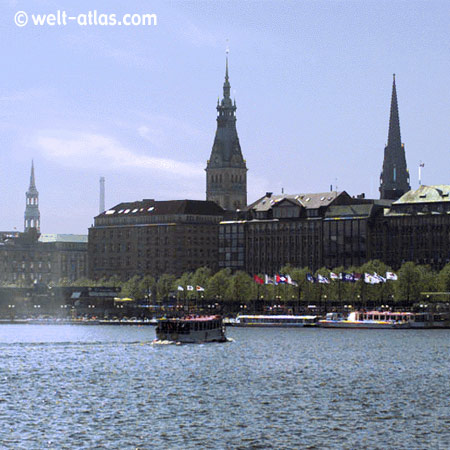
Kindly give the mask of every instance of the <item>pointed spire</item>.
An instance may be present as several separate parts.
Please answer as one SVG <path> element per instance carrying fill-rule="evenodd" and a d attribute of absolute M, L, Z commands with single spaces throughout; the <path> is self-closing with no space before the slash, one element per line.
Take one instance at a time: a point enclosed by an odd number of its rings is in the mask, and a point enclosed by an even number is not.
<path fill-rule="evenodd" d="M 35 182 L 34 165 L 34 160 L 32 160 L 31 172 L 30 177 L 30 189 L 34 188 L 35 189 L 36 187 Z"/>
<path fill-rule="evenodd" d="M 396 87 L 395 78 L 395 74 L 393 74 L 393 81 L 391 103 L 390 116 L 388 138 L 388 146 L 392 146 L 401 145 L 401 141 L 400 128 L 398 107 Z"/>
<path fill-rule="evenodd" d="M 231 87 L 229 82 L 228 67 L 228 50 L 227 48 L 226 64 L 225 81 L 223 87 L 223 93 L 224 99 L 229 99 L 230 97 L 230 93 Z"/>

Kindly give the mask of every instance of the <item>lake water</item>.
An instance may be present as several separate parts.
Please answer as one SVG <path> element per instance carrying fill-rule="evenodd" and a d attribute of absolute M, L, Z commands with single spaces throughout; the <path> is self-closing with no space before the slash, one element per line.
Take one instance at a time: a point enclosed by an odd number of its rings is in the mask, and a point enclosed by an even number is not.
<path fill-rule="evenodd" d="M 153 327 L 112 326 L 0 325 L 0 449 L 63 449 L 84 448 L 88 449 L 261 448 L 287 449 L 291 448 L 450 449 L 450 330 L 335 330 L 313 329 L 250 329 L 228 328 L 228 335 L 235 341 L 223 344 L 172 346 L 151 346 L 155 331 Z"/>

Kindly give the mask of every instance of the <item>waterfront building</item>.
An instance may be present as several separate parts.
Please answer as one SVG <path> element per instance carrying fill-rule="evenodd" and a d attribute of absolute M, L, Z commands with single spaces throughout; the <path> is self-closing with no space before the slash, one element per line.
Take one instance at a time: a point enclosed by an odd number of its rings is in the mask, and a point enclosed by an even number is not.
<path fill-rule="evenodd" d="M 178 276 L 185 272 L 194 271 L 200 267 L 210 267 L 213 271 L 218 269 L 218 233 L 219 223 L 223 218 L 224 210 L 213 201 L 185 200 L 157 201 L 153 199 L 145 199 L 141 201 L 121 203 L 94 218 L 94 224 L 89 230 L 89 275 L 91 279 L 109 278 L 115 275 L 125 280 L 135 275 L 143 276 L 147 274 L 158 277 L 164 274 L 173 274 Z"/>
<path fill-rule="evenodd" d="M 217 103 L 217 128 L 210 158 L 207 162 L 206 173 L 206 199 L 209 201 L 214 201 L 219 205 L 226 210 L 231 210 L 244 209 L 247 205 L 247 170 L 246 163 L 243 157 L 239 140 L 236 128 L 236 101 L 233 102 L 230 95 L 230 85 L 228 71 L 228 57 L 226 63 L 225 81 L 223 87 L 223 97 L 221 101 Z"/>
<path fill-rule="evenodd" d="M 401 141 L 400 126 L 395 76 L 394 73 L 393 80 L 389 126 L 388 137 L 388 141 L 384 151 L 384 158 L 382 172 L 380 178 L 380 198 L 385 199 L 396 200 L 411 189 L 409 182 L 409 174 L 406 163 L 405 148 Z"/>
<path fill-rule="evenodd" d="M 450 261 L 450 185 L 444 185 L 428 186 L 422 185 L 418 189 L 409 191 L 396 201 L 392 205 L 385 213 L 374 222 L 373 227 L 370 258 L 382 260 L 393 268 L 397 268 L 407 261 L 412 261 L 418 264 L 426 264 L 437 270 L 439 270 Z"/>
<path fill-rule="evenodd" d="M 245 220 L 223 221 L 220 226 L 219 237 L 219 267 L 244 270 L 251 274 L 260 273 L 272 274 L 287 264 L 298 267 L 308 266 L 312 269 L 317 269 L 323 265 L 324 259 L 323 249 L 324 218 L 328 209 L 333 205 L 349 205 L 356 202 L 344 191 L 333 191 L 324 193 L 292 194 L 274 195 L 270 192 L 252 204 L 248 206 Z"/>
<path fill-rule="evenodd" d="M 63 280 L 73 281 L 87 276 L 87 235 L 49 234 L 39 236 L 35 227 L 26 232 L 15 235 L 4 235 L 0 243 L 0 285 L 12 285 L 27 286 L 35 283 L 56 284 Z"/>

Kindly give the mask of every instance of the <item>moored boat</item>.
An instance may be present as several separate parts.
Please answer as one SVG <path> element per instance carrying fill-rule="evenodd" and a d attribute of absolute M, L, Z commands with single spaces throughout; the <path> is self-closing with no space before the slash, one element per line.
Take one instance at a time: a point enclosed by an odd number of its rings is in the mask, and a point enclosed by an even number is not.
<path fill-rule="evenodd" d="M 246 327 L 309 327 L 317 325 L 318 316 L 308 315 L 239 315 L 236 320 L 235 326 Z"/>
<path fill-rule="evenodd" d="M 184 343 L 226 342 L 225 330 L 221 316 L 217 315 L 204 316 L 194 315 L 191 315 L 178 318 L 163 318 L 159 319 L 156 329 L 156 338 L 155 343 L 167 342 Z"/>
<path fill-rule="evenodd" d="M 339 313 L 328 313 L 325 319 L 318 321 L 318 326 L 326 328 L 350 328 L 373 329 L 392 329 L 411 328 L 411 321 L 414 315 L 413 313 L 405 312 L 371 311 L 367 312 L 363 311 L 353 311 L 346 317 Z"/>

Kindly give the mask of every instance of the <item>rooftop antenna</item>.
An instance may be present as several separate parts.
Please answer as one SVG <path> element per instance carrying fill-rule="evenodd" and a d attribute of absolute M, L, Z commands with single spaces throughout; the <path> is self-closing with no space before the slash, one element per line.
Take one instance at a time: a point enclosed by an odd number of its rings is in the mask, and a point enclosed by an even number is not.
<path fill-rule="evenodd" d="M 424 167 L 424 163 L 421 161 L 420 160 L 418 169 L 419 181 L 419 186 L 423 185 L 422 184 L 422 170 L 420 170 Z"/>
<path fill-rule="evenodd" d="M 104 212 L 105 210 L 105 177 L 101 176 L 99 182 L 100 180 L 100 193 L 99 208 L 99 212 L 100 214 Z"/>

